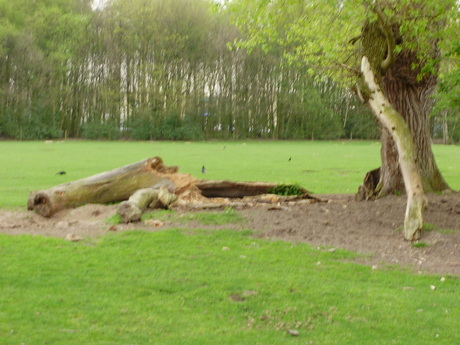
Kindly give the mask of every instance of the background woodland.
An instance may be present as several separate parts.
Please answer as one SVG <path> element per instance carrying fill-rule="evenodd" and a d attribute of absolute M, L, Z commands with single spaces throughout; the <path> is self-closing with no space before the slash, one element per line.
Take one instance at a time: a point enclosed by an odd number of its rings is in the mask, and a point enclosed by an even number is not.
<path fill-rule="evenodd" d="M 243 37 L 234 24 L 234 13 L 226 7 L 207 0 L 114 0 L 102 8 L 94 9 L 90 0 L 0 0 L 0 138 L 25 140 L 67 138 L 156 140 L 248 139 L 253 138 L 280 139 L 378 139 L 379 130 L 371 112 L 357 100 L 354 94 L 330 79 L 312 74 L 308 65 L 291 62 L 276 44 L 249 52 L 233 44 Z M 456 50 L 447 53 L 455 63 L 444 67 L 432 117 L 432 135 L 446 143 L 460 141 L 460 120 L 458 59 L 460 52 L 460 41 Z"/>

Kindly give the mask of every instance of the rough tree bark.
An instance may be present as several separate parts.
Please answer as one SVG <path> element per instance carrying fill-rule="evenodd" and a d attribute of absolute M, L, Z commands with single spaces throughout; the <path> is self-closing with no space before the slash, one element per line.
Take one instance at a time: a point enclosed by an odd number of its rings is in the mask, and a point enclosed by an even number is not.
<path fill-rule="evenodd" d="M 415 150 L 415 162 L 421 176 L 423 187 L 426 192 L 437 192 L 449 189 L 437 166 L 431 147 L 431 140 L 429 114 L 432 108 L 432 96 L 436 83 L 436 77 L 432 75 L 425 76 L 421 79 L 417 78 L 419 71 L 412 68 L 412 63 L 416 61 L 416 57 L 411 54 L 407 54 L 396 59 L 394 64 L 385 74 L 382 79 L 383 91 L 393 106 L 403 117 L 409 128 L 414 140 Z M 382 161 L 380 195 L 385 195 L 404 190 L 404 181 L 398 165 L 398 154 L 392 136 L 386 131 L 382 131 Z"/>
<path fill-rule="evenodd" d="M 401 115 L 405 121 L 413 137 L 415 153 L 415 163 L 420 173 L 423 187 L 426 192 L 441 191 L 449 189 L 436 164 L 431 147 L 430 125 L 428 116 L 432 106 L 431 96 L 437 82 L 436 74 L 427 74 L 420 78 L 420 69 L 414 69 L 413 66 L 418 63 L 417 52 L 404 50 L 397 54 L 394 53 L 395 45 L 402 44 L 402 38 L 399 32 L 399 23 L 391 23 L 377 4 L 374 8 L 378 21 L 365 23 L 361 37 L 362 54 L 367 57 L 374 72 L 377 84 L 381 86 L 383 92 L 393 106 Z M 383 127 L 382 132 L 381 165 L 379 182 L 371 192 L 375 196 L 383 196 L 405 191 L 404 180 L 400 167 L 397 146 L 391 133 Z M 433 59 L 440 53 L 435 41 L 433 47 Z"/>
<path fill-rule="evenodd" d="M 369 97 L 368 101 L 374 113 L 385 128 L 392 136 L 397 148 L 400 169 L 403 177 L 407 195 L 407 204 L 404 225 L 404 237 L 408 240 L 416 240 L 420 238 L 420 232 L 423 226 L 423 212 L 426 206 L 427 202 L 423 189 L 422 182 L 416 162 L 416 157 L 415 148 L 412 135 L 407 124 L 402 116 L 396 110 L 385 96 L 376 82 L 371 66 L 366 56 L 362 57 L 362 64 L 361 69 L 366 83 L 369 89 Z"/>
<path fill-rule="evenodd" d="M 45 217 L 49 217 L 63 209 L 75 207 L 90 203 L 104 203 L 120 201 L 128 199 L 133 193 L 139 189 L 150 187 L 158 183 L 165 178 L 165 174 L 176 173 L 179 167 L 171 167 L 165 166 L 160 157 L 155 157 L 86 178 L 59 185 L 46 190 L 31 192 L 28 199 L 28 209 L 32 210 Z"/>
<path fill-rule="evenodd" d="M 237 198 L 241 198 L 247 196 L 252 196 L 264 194 L 269 192 L 269 190 L 279 185 L 275 183 L 263 182 L 241 182 L 221 180 L 200 180 L 196 185 L 199 190 L 200 190 L 202 195 L 206 197 L 216 197 Z"/>

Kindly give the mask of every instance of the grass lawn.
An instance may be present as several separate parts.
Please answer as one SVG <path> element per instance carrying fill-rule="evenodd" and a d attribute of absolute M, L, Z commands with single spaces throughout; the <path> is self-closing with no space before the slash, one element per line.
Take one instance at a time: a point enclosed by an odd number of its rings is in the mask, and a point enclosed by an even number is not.
<path fill-rule="evenodd" d="M 154 156 L 161 156 L 167 165 L 179 165 L 181 172 L 208 179 L 223 179 L 243 181 L 266 181 L 284 183 L 297 183 L 317 194 L 334 193 L 355 193 L 362 181 L 366 172 L 379 166 L 380 142 L 348 142 L 292 141 L 200 142 L 105 142 L 70 141 L 48 143 L 42 142 L 0 142 L 0 208 L 25 205 L 30 190 L 43 189 L 62 183 L 85 177 Z M 434 150 L 440 168 L 451 187 L 460 190 L 460 146 L 445 146 L 435 145 Z M 56 171 L 67 171 L 66 175 L 56 175 Z M 207 173 L 202 175 L 201 168 L 204 164 Z"/>
<path fill-rule="evenodd" d="M 25 344 L 172 344 L 267 344 L 402 344 L 459 344 L 458 322 L 460 315 L 458 305 L 459 277 L 422 276 L 395 270 L 374 270 L 369 267 L 345 262 L 356 256 L 345 251 L 312 248 L 308 245 L 253 239 L 250 231 L 168 230 L 153 233 L 139 232 L 120 233 L 77 243 L 66 242 L 60 239 L 26 236 L 0 236 L 0 287 L 0 341 L 2 345 Z M 289 331 L 298 331 L 298 336 L 290 335 Z"/>
<path fill-rule="evenodd" d="M 156 232 L 135 231 L 111 234 L 74 243 L 55 238 L 28 235 L 14 236 L 0 234 L 0 345 L 36 344 L 101 345 L 156 344 L 160 345 L 247 344 L 273 345 L 282 344 L 321 345 L 368 344 L 460 344 L 459 322 L 460 318 L 459 298 L 460 278 L 456 276 L 417 275 L 397 268 L 385 267 L 375 269 L 350 262 L 358 255 L 340 250 L 331 251 L 302 244 L 258 239 L 251 231 L 170 229 Z M 316 193 L 353 193 L 362 180 L 365 172 L 379 165 L 379 144 L 374 142 L 218 142 L 181 143 L 161 142 L 97 142 L 72 141 L 63 143 L 23 142 L 0 142 L 0 208 L 24 207 L 30 190 L 46 188 L 158 155 L 169 165 L 180 165 L 182 171 L 200 177 L 202 164 L 207 167 L 207 179 L 258 180 L 298 183 Z M 460 146 L 434 146 L 439 165 L 452 188 L 460 189 Z M 191 220 L 220 225 L 241 221 L 237 213 L 227 210 L 220 214 L 198 214 Z M 60 170 L 68 171 L 66 175 L 55 175 Z"/>

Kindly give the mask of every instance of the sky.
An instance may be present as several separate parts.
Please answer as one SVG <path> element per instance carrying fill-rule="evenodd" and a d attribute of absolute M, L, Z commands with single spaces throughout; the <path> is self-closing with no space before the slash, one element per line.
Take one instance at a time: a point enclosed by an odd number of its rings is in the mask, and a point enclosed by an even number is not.
<path fill-rule="evenodd" d="M 103 8 L 104 4 L 105 4 L 106 0 L 93 0 L 92 7 L 94 9 L 98 9 Z"/>
<path fill-rule="evenodd" d="M 92 7 L 94 9 L 99 9 L 103 8 L 107 0 L 93 0 Z M 218 3 L 220 2 L 221 3 L 225 0 L 213 0 Z"/>

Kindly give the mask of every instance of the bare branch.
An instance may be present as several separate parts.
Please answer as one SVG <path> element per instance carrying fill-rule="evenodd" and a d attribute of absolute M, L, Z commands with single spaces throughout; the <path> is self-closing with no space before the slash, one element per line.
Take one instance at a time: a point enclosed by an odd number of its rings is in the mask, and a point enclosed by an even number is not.
<path fill-rule="evenodd" d="M 349 43 L 353 45 L 359 40 L 362 38 L 362 35 L 358 35 L 360 36 L 352 37 L 354 38 L 350 39 L 348 43 Z"/>
<path fill-rule="evenodd" d="M 360 77 L 362 74 L 360 70 L 356 68 L 354 68 L 348 65 L 341 63 L 337 63 L 336 65 L 341 68 L 347 70 L 352 73 L 352 74 Z"/>
<path fill-rule="evenodd" d="M 351 89 L 357 96 L 359 100 L 360 100 L 362 104 L 366 104 L 367 102 L 367 101 L 364 97 L 361 91 L 359 84 L 355 84 Z"/>

